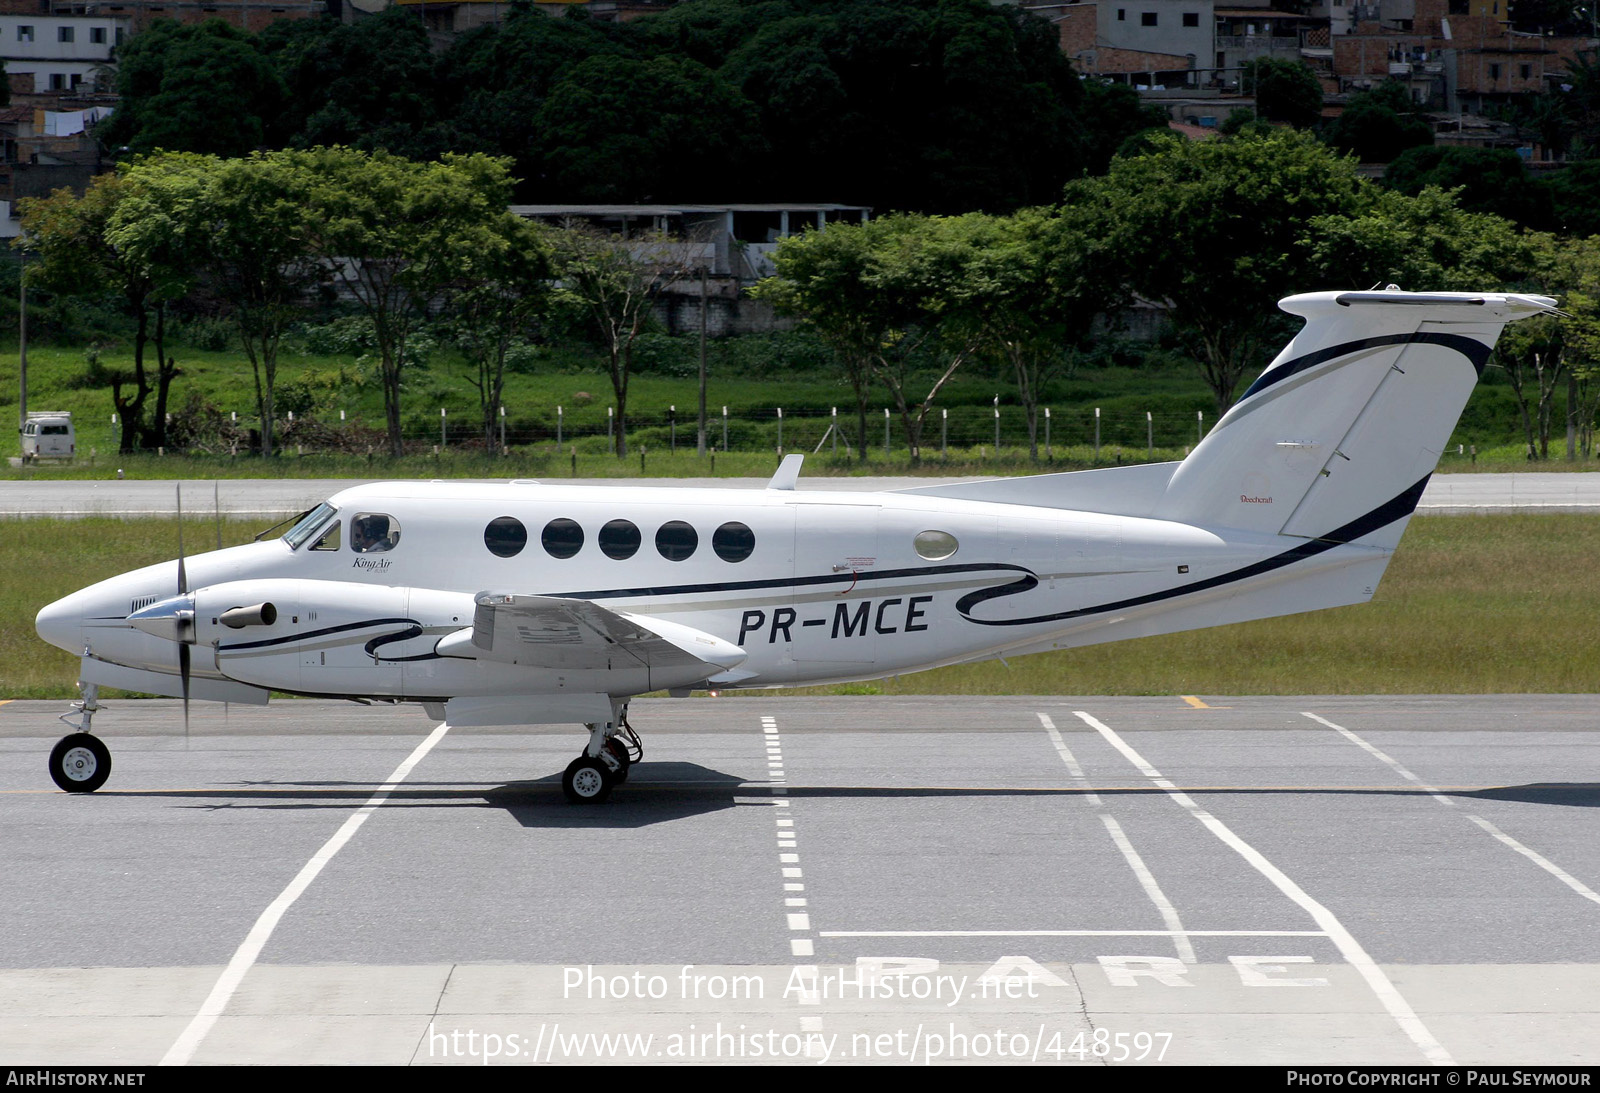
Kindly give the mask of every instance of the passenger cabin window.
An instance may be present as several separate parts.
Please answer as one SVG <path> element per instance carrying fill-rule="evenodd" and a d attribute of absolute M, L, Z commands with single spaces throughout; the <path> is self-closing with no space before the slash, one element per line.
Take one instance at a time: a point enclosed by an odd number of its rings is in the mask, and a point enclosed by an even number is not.
<path fill-rule="evenodd" d="M 753 532 L 747 525 L 739 522 L 728 522 L 717 528 L 713 535 L 712 544 L 714 551 L 721 560 L 732 563 L 740 562 L 748 558 L 753 551 L 755 540 Z"/>
<path fill-rule="evenodd" d="M 513 517 L 506 516 L 496 518 L 487 525 L 484 534 L 485 545 L 490 552 L 501 558 L 509 558 L 521 553 L 527 542 L 527 530 L 520 520 Z"/>
<path fill-rule="evenodd" d="M 341 544 L 341 523 L 336 521 L 310 548 L 315 551 L 337 551 Z"/>
<path fill-rule="evenodd" d="M 685 561 L 693 555 L 698 545 L 698 534 L 691 525 L 683 521 L 671 521 L 659 527 L 655 538 L 657 550 L 663 558 L 672 561 Z"/>
<path fill-rule="evenodd" d="M 914 539 L 914 547 L 919 556 L 928 560 L 941 560 L 952 556 L 958 551 L 958 543 L 955 537 L 947 532 L 935 530 L 927 530 L 916 535 Z"/>
<path fill-rule="evenodd" d="M 364 513 L 355 515 L 351 523 L 351 550 L 360 553 L 381 553 L 392 549 L 399 543 L 400 533 L 399 522 L 387 514 Z"/>
<path fill-rule="evenodd" d="M 583 528 L 575 521 L 568 518 L 558 518 L 550 521 L 545 527 L 541 535 L 542 546 L 549 555 L 558 559 L 567 559 L 576 555 L 582 548 L 585 538 Z"/>
<path fill-rule="evenodd" d="M 630 558 L 637 552 L 642 540 L 641 533 L 636 525 L 625 519 L 615 519 L 605 524 L 599 532 L 598 539 L 602 552 L 614 560 L 624 560 Z"/>
<path fill-rule="evenodd" d="M 305 514 L 282 538 L 292 550 L 297 549 L 328 521 L 337 511 L 334 507 L 325 502 Z"/>

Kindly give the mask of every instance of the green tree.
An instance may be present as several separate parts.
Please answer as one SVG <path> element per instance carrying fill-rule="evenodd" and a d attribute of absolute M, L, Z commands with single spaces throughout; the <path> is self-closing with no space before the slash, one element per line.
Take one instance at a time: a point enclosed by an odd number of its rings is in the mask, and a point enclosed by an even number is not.
<path fill-rule="evenodd" d="M 109 228 L 119 208 L 136 189 L 123 174 L 107 173 L 94 178 L 81 198 L 65 187 L 45 198 L 20 201 L 22 232 L 20 246 L 39 255 L 26 274 L 30 287 L 66 294 L 116 293 L 135 322 L 132 375 L 113 372 L 111 378 L 113 404 L 120 424 L 120 451 L 128 452 L 159 447 L 166 444 L 166 410 L 170 386 L 177 372 L 175 361 L 166 354 L 165 320 L 168 304 L 187 293 L 190 281 L 187 266 L 136 252 L 110 238 Z M 157 359 L 153 375 L 146 365 L 146 354 L 152 343 Z M 147 402 L 155 394 L 154 413 L 147 416 Z"/>
<path fill-rule="evenodd" d="M 282 153 L 257 154 L 245 159 L 226 160 L 194 154 L 166 154 L 141 160 L 127 171 L 134 194 L 120 205 L 107 229 L 110 240 L 133 253 L 194 268 L 206 276 L 208 289 L 222 301 L 235 323 L 253 371 L 263 457 L 274 454 L 275 400 L 278 354 L 284 331 L 302 315 L 308 293 L 324 274 L 323 265 L 310 253 L 306 209 L 307 179 Z"/>
<path fill-rule="evenodd" d="M 551 233 L 556 277 L 555 306 L 582 316 L 598 336 L 606 355 L 615 403 L 615 452 L 619 457 L 627 454 L 627 403 L 637 341 L 650 324 L 654 304 L 673 281 L 686 278 L 696 266 L 687 246 L 664 237 L 650 236 L 627 239 L 582 228 L 564 228 Z"/>
<path fill-rule="evenodd" d="M 1504 218 L 1462 210 L 1452 193 L 1430 187 L 1413 197 L 1393 191 L 1381 191 L 1359 208 L 1316 216 L 1308 221 L 1305 238 L 1311 261 L 1323 283 L 1341 286 L 1394 282 L 1411 291 L 1448 290 L 1482 291 L 1515 286 L 1538 274 L 1542 264 L 1537 243 Z"/>
<path fill-rule="evenodd" d="M 549 305 L 553 256 L 545 231 L 533 223 L 508 212 L 494 220 L 483 251 L 466 255 L 454 278 L 445 286 L 446 328 L 453 344 L 474 368 L 473 383 L 479 394 L 484 443 L 492 451 L 494 447 L 497 416 L 502 402 L 505 375 L 509 357 L 518 346 L 526 344 L 537 321 Z"/>
<path fill-rule="evenodd" d="M 1069 207 L 1062 209 L 1028 209 L 1004 218 L 988 218 L 975 225 L 983 233 L 960 282 L 960 319 L 975 323 L 979 351 L 1013 375 L 1027 421 L 1031 460 L 1038 461 L 1038 409 L 1046 384 L 1071 370 L 1079 349 L 1089 341 L 1095 319 L 1121 302 L 1121 278 L 1108 274 L 1119 265 L 1111 234 L 1088 207 Z"/>
<path fill-rule="evenodd" d="M 251 36 L 215 19 L 200 24 L 182 25 L 160 19 L 118 49 L 118 108 L 105 124 L 104 140 L 111 146 L 125 146 L 137 154 L 158 150 L 202 152 L 224 156 L 241 156 L 279 138 L 276 122 L 284 99 L 283 85 Z"/>
<path fill-rule="evenodd" d="M 754 109 L 739 91 L 698 62 L 674 58 L 657 58 L 645 61 L 602 55 L 573 65 L 555 84 L 536 117 L 542 151 L 541 188 L 564 199 L 614 203 L 636 203 L 653 200 L 712 200 L 738 189 L 748 163 L 763 151 Z"/>
<path fill-rule="evenodd" d="M 435 163 L 417 163 L 381 151 L 368 153 L 341 146 L 282 153 L 285 165 L 303 174 L 308 247 L 372 322 L 378 352 L 390 452 L 397 457 L 403 454 L 401 399 L 408 344 L 432 299 L 459 274 L 472 256 L 493 248 L 496 222 L 505 214 L 513 184 L 506 161 L 482 155 L 450 155 Z"/>
<path fill-rule="evenodd" d="M 1433 144 L 1432 126 L 1418 115 L 1416 106 L 1403 84 L 1389 79 L 1372 90 L 1356 93 L 1327 130 L 1327 140 L 1334 147 L 1353 154 L 1363 162 L 1389 163 L 1409 148 Z"/>
<path fill-rule="evenodd" d="M 1320 121 L 1323 102 L 1323 90 L 1316 73 L 1303 62 L 1270 57 L 1246 61 L 1242 68 L 1242 92 L 1255 96 L 1257 113 L 1269 121 L 1282 122 L 1298 128 L 1310 128 Z"/>
<path fill-rule="evenodd" d="M 900 315 L 889 299 L 863 290 L 872 269 L 879 240 L 887 229 L 878 220 L 862 224 L 832 223 L 825 230 L 808 232 L 781 240 L 772 256 L 778 273 L 756 284 L 751 296 L 770 302 L 780 314 L 795 317 L 819 336 L 832 352 L 854 397 L 857 418 L 856 447 L 858 458 L 865 460 L 867 444 L 866 416 L 877 354 L 885 343 L 896 337 Z"/>
<path fill-rule="evenodd" d="M 1414 196 L 1429 186 L 1456 191 L 1456 203 L 1465 210 L 1492 214 L 1515 222 L 1524 227 L 1540 229 L 1550 227 L 1555 215 L 1550 191 L 1533 182 L 1520 156 L 1511 149 L 1499 149 L 1427 146 L 1408 149 L 1391 162 L 1382 177 L 1386 187 Z"/>
<path fill-rule="evenodd" d="M 1231 407 L 1237 383 L 1245 371 L 1263 364 L 1265 347 L 1284 327 L 1275 302 L 1289 292 L 1311 286 L 1315 270 L 1301 241 L 1307 221 L 1316 216 L 1353 211 L 1361 202 L 1364 184 L 1352 163 L 1305 134 L 1281 129 L 1266 135 L 1171 143 L 1148 155 L 1115 161 L 1105 178 L 1083 180 L 1068 187 L 1066 202 L 1101 223 L 1120 263 L 1106 276 L 1120 276 L 1128 288 L 1149 299 L 1167 303 L 1178 332 L 1188 341 L 1221 413 Z"/>

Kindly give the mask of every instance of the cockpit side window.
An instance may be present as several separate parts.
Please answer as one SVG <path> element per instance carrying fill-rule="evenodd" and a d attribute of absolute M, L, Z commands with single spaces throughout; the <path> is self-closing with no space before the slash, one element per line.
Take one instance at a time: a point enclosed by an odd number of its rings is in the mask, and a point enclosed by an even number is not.
<path fill-rule="evenodd" d="M 314 544 L 310 549 L 314 551 L 338 551 L 341 541 L 341 523 L 336 521 L 327 530 Z"/>
<path fill-rule="evenodd" d="M 351 550 L 360 553 L 377 553 L 389 551 L 398 544 L 400 537 L 400 527 L 398 521 L 390 515 L 375 513 L 358 513 L 351 521 Z"/>
<path fill-rule="evenodd" d="M 282 539 L 292 550 L 297 549 L 315 533 L 324 526 L 337 511 L 334 506 L 324 502 L 308 513 L 283 535 Z"/>

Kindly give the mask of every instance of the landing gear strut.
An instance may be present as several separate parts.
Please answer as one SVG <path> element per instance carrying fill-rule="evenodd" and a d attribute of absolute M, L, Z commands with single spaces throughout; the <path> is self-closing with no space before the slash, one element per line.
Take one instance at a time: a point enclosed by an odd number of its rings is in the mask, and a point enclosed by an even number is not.
<path fill-rule="evenodd" d="M 563 793 L 571 804 L 601 803 L 607 799 L 615 786 L 626 782 L 631 765 L 642 759 L 643 749 L 638 735 L 626 719 L 626 705 L 617 710 L 614 722 L 589 724 L 590 742 L 588 748 L 566 768 L 562 780 Z"/>
<path fill-rule="evenodd" d="M 70 793 L 90 793 L 101 787 L 109 777 L 112 765 L 110 752 L 105 744 L 89 732 L 93 714 L 101 708 L 97 700 L 97 685 L 80 683 L 81 700 L 73 705 L 77 718 L 72 714 L 62 715 L 59 719 L 77 730 L 60 739 L 50 754 L 49 767 L 52 778 L 59 788 Z"/>

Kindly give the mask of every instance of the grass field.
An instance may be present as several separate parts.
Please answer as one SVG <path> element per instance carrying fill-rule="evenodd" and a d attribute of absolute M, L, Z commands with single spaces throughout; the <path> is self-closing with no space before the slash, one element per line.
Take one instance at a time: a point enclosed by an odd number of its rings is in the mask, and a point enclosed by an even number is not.
<path fill-rule="evenodd" d="M 843 432 L 855 444 L 852 397 L 818 345 L 795 332 L 727 339 L 711 346 L 708 443 L 720 449 L 715 462 L 694 458 L 697 393 L 692 339 L 652 334 L 629 393 L 630 457 L 622 461 L 605 454 L 611 387 L 595 352 L 579 343 L 546 350 L 527 368 L 506 377 L 508 459 L 487 457 L 478 434 L 478 395 L 465 364 L 445 351 L 409 373 L 404 394 L 406 434 L 417 454 L 395 461 L 384 455 L 382 397 L 369 364 L 355 358 L 288 350 L 279 362 L 279 413 L 298 406 L 296 428 L 280 420 L 283 456 L 270 462 L 229 454 L 227 445 L 203 439 L 215 454 L 188 461 L 171 456 L 119 455 L 106 371 L 132 368 L 127 347 L 109 344 L 90 353 L 82 348 L 36 346 L 29 349 L 29 408 L 72 411 L 82 457 L 74 465 L 0 469 L 0 478 L 21 476 L 90 478 L 112 475 L 119 466 L 131 477 L 329 477 L 486 476 L 664 477 L 766 474 L 779 451 L 811 453 L 827 432 L 835 406 Z M 1179 458 L 1216 419 L 1214 404 L 1193 363 L 1159 347 L 1116 345 L 1045 387 L 1040 403 L 1051 408 L 1052 460 L 1057 469 Z M 1040 467 L 1028 459 L 1025 417 L 1010 377 L 972 364 L 945 386 L 925 426 L 923 473 L 1026 473 Z M 1503 373 L 1491 366 L 1473 394 L 1441 470 L 1521 470 L 1530 467 L 1522 452 L 1518 411 Z M 174 349 L 180 368 L 168 408 L 181 417 L 192 399 L 248 430 L 255 412 L 252 370 L 241 352 Z M 865 464 L 825 443 L 811 474 L 903 473 L 909 466 L 899 414 L 890 414 L 888 454 L 884 450 L 886 394 L 878 392 L 869 413 Z M 14 355 L 0 355 L 0 417 L 18 403 L 18 377 Z M 1563 436 L 1556 437 L 1546 469 L 1595 469 L 1596 461 L 1565 462 Z M 1455 446 L 1479 448 L 1478 462 L 1453 454 Z M 441 410 L 445 410 L 443 451 L 432 453 L 441 438 Z M 940 458 L 940 433 L 947 434 L 950 451 Z M 640 445 L 649 450 L 641 472 L 636 454 Z M 1001 444 L 994 443 L 997 396 Z M 0 455 L 18 452 L 11 441 L 0 445 Z M 1100 439 L 1098 461 L 1093 444 L 1098 420 Z M 724 406 L 730 422 L 724 444 Z"/>
<path fill-rule="evenodd" d="M 1414 518 L 1372 604 L 1095 647 L 915 674 L 875 683 L 816 689 L 815 693 L 1112 694 L 1587 693 L 1600 689 L 1600 565 L 1600 516 L 1529 515 Z M 176 529 L 171 520 L 0 521 L 0 699 L 73 697 L 76 659 L 39 641 L 31 622 L 40 606 L 91 582 L 175 555 Z M 216 542 L 214 524 L 195 520 L 185 524 L 185 541 L 191 552 Z M 247 541 L 261 525 L 227 522 L 224 543 Z"/>

